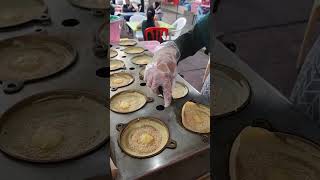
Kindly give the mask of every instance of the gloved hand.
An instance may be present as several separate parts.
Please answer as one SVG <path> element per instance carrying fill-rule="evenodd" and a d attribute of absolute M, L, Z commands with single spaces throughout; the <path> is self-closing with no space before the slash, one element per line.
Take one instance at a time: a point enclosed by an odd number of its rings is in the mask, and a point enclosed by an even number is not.
<path fill-rule="evenodd" d="M 177 74 L 177 55 L 178 53 L 176 48 L 172 46 L 166 46 L 168 47 L 163 47 L 156 51 L 154 54 L 153 58 L 153 62 L 147 65 L 145 71 L 144 77 L 144 81 L 146 81 L 147 86 L 155 93 L 159 94 L 159 87 L 162 87 L 163 94 L 164 100 L 164 106 L 167 107 L 170 105 L 172 98 L 172 87 L 174 87 L 175 82 L 175 78 Z"/>

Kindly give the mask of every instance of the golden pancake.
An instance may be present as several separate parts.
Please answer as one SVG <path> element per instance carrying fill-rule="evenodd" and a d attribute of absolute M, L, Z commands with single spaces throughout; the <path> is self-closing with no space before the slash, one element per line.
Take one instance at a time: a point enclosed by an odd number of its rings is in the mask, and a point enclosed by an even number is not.
<path fill-rule="evenodd" d="M 291 135 L 282 133 L 272 132 L 265 129 L 252 127 L 247 127 L 240 133 L 233 144 L 230 156 L 230 174 L 231 180 L 300 180 L 304 179 L 313 180 L 318 180 L 320 176 L 320 147 L 304 139 Z"/>
<path fill-rule="evenodd" d="M 123 39 L 125 40 L 120 40 L 119 45 L 122 46 L 133 46 L 137 44 L 137 42 L 135 40 L 131 39 Z"/>
<path fill-rule="evenodd" d="M 113 58 L 117 56 L 118 54 L 118 52 L 116 50 L 110 49 L 110 58 Z"/>
<path fill-rule="evenodd" d="M 111 60 L 110 63 L 110 70 L 112 71 L 120 69 L 125 67 L 125 65 L 123 61 L 119 60 Z"/>
<path fill-rule="evenodd" d="M 123 50 L 123 51 L 128 54 L 139 54 L 144 52 L 146 50 L 144 48 L 140 47 L 129 47 Z"/>
<path fill-rule="evenodd" d="M 185 97 L 188 93 L 188 89 L 184 84 L 180 82 L 176 82 L 175 85 L 175 86 L 172 90 L 172 98 L 175 99 L 179 99 Z M 160 95 L 158 96 L 162 97 L 164 96 Z"/>
<path fill-rule="evenodd" d="M 144 54 L 145 55 L 142 55 L 136 56 L 131 59 L 131 62 L 138 65 L 144 65 L 148 64 L 152 61 L 152 57 Z"/>
<path fill-rule="evenodd" d="M 182 123 L 185 128 L 191 131 L 198 133 L 210 133 L 210 109 L 207 107 L 201 104 L 197 104 L 193 102 L 189 101 L 185 103 L 182 109 Z"/>
<path fill-rule="evenodd" d="M 113 88 L 118 88 L 126 86 L 132 83 L 134 80 L 133 76 L 127 73 L 126 73 L 120 72 L 122 73 L 115 73 L 110 76 L 110 87 Z"/>
<path fill-rule="evenodd" d="M 127 153 L 133 156 L 140 157 L 146 157 L 152 155 L 161 151 L 166 145 L 169 139 L 169 132 L 166 126 L 162 123 L 158 121 L 151 118 L 141 118 L 128 124 L 127 128 L 125 128 L 121 135 L 121 139 L 120 140 L 122 149 Z"/>
<path fill-rule="evenodd" d="M 125 91 L 118 93 L 111 98 L 110 106 L 111 110 L 120 113 L 126 113 L 133 112 L 141 108 L 146 104 L 147 100 L 145 96 L 141 93 L 136 91 Z"/>
<path fill-rule="evenodd" d="M 183 84 L 179 82 L 176 82 L 175 86 L 172 91 L 172 95 L 173 99 L 177 99 L 185 97 L 188 93 L 188 88 Z"/>

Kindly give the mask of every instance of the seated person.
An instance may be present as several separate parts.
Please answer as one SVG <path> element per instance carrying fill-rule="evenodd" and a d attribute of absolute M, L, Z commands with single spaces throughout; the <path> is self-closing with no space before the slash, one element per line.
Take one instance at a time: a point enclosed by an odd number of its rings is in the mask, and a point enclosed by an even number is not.
<path fill-rule="evenodd" d="M 145 20 L 140 24 L 138 25 L 138 29 L 141 29 L 144 37 L 144 40 L 146 40 L 146 38 L 144 34 L 145 30 L 150 27 L 159 27 L 159 25 L 157 21 L 155 21 L 155 10 L 151 5 L 147 10 L 146 16 L 147 14 L 147 20 Z M 147 36 L 149 36 L 148 39 L 151 39 L 150 34 Z"/>
<path fill-rule="evenodd" d="M 161 21 L 163 16 L 163 13 L 161 9 L 161 5 L 160 2 L 157 1 L 153 3 L 153 6 L 155 10 L 156 18 L 157 20 Z"/>
<path fill-rule="evenodd" d="M 139 10 L 135 8 L 138 8 L 133 6 L 135 5 L 129 1 L 131 0 L 127 0 L 124 2 L 127 2 L 123 5 L 122 10 L 124 12 L 136 12 Z M 129 20 L 131 16 L 124 16 L 124 18 L 126 21 L 130 21 Z"/>

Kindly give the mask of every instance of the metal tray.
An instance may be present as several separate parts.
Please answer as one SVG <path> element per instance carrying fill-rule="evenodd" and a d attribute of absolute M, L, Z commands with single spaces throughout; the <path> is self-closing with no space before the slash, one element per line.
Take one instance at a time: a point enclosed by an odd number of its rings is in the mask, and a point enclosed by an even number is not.
<path fill-rule="evenodd" d="M 186 85 L 189 90 L 188 95 L 184 98 L 173 100 L 172 105 L 167 108 L 162 109 L 164 103 L 163 99 L 146 87 L 146 84 L 143 80 L 139 79 L 139 72 L 144 66 L 134 64 L 129 60 L 136 55 L 127 54 L 122 51 L 125 47 L 114 45 L 111 47 L 118 52 L 118 56 L 114 58 L 124 61 L 127 67 L 125 71 L 132 74 L 136 77 L 136 81 L 129 86 L 122 88 L 121 91 L 137 89 L 142 92 L 147 96 L 153 98 L 155 102 L 146 105 L 138 111 L 128 114 L 120 114 L 110 111 L 110 140 L 111 156 L 116 165 L 119 169 L 119 179 L 146 179 L 151 178 L 155 180 L 162 177 L 157 173 L 164 172 L 172 178 L 181 178 L 183 172 L 179 173 L 179 169 L 186 169 L 189 179 L 195 179 L 208 172 L 210 168 L 210 160 L 209 162 L 210 150 L 209 137 L 205 138 L 201 135 L 187 131 L 184 127 L 179 124 L 182 107 L 185 102 L 190 100 L 194 100 L 205 105 L 209 105 L 210 102 L 179 75 L 176 80 Z M 119 132 L 115 129 L 118 123 L 127 124 L 133 119 L 146 116 L 159 119 L 167 125 L 172 138 L 176 141 L 178 145 L 176 149 L 164 151 L 157 155 L 146 159 L 136 159 L 124 153 L 118 145 L 118 138 Z M 110 97 L 117 93 L 117 91 L 110 91 Z"/>

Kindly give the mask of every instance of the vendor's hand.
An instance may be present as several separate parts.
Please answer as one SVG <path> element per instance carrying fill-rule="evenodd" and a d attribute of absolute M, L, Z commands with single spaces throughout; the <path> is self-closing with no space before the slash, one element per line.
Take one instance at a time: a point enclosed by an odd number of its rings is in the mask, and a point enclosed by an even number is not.
<path fill-rule="evenodd" d="M 146 81 L 147 86 L 152 89 L 153 92 L 159 94 L 159 87 L 162 87 L 163 94 L 164 100 L 164 106 L 167 107 L 170 105 L 172 98 L 172 88 L 175 82 L 175 78 L 177 73 L 177 66 L 176 53 L 177 55 L 176 49 L 169 47 L 164 47 L 154 53 L 153 60 L 153 62 L 147 65 L 146 68 L 144 76 L 144 81 Z"/>

